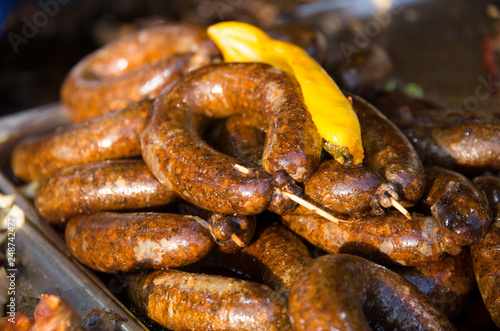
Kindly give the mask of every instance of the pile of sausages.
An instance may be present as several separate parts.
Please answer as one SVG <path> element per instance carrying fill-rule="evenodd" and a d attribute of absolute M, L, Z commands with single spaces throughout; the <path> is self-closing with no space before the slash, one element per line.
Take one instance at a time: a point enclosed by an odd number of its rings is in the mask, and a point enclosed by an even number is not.
<path fill-rule="evenodd" d="M 497 285 L 500 280 L 500 177 L 493 175 L 500 170 L 500 122 L 484 117 L 453 124 L 419 119 L 426 106 L 379 93 L 370 103 L 347 91 L 360 122 L 365 158 L 362 165 L 341 165 L 322 150 L 322 141 L 304 103 L 298 82 L 287 74 L 263 63 L 223 63 L 218 51 L 201 26 L 170 24 L 145 29 L 113 42 L 92 53 L 75 66 L 63 84 L 61 99 L 73 124 L 42 136 L 26 138 L 16 146 L 11 156 L 12 172 L 24 182 L 40 182 L 34 201 L 41 218 L 56 226 L 64 227 L 68 248 L 82 264 L 105 273 L 127 272 L 127 294 L 139 313 L 172 330 L 232 330 L 415 329 L 455 329 L 450 320 L 463 312 L 477 284 L 493 321 L 500 327 L 500 293 Z M 391 121 L 371 104 L 384 105 L 384 112 L 404 108 L 412 117 L 403 126 Z M 345 221 L 336 224 L 289 199 L 293 194 Z M 407 216 L 391 208 L 394 201 L 411 210 Z M 213 270 L 226 270 L 225 276 L 208 273 Z M 430 106 L 436 115 L 445 110 Z"/>

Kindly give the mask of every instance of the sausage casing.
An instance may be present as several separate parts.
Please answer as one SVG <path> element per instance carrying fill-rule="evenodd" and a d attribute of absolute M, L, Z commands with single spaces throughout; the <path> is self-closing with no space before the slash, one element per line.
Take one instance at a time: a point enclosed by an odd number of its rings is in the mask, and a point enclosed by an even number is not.
<path fill-rule="evenodd" d="M 172 270 L 160 270 L 149 273 L 135 274 L 130 275 L 127 281 L 127 294 L 138 310 L 160 324 L 170 329 L 179 330 L 290 330 L 290 324 L 286 304 L 283 298 L 266 286 L 249 281 L 210 275 L 189 273 L 170 269 Z"/>
<path fill-rule="evenodd" d="M 165 205 L 178 199 L 175 193 L 169 190 L 158 181 L 147 168 L 142 160 L 115 160 L 65 168 L 41 184 L 35 195 L 35 205 L 41 217 L 53 224 L 62 224 L 69 218 L 77 214 L 101 211 L 116 211 L 137 209 Z"/>
<path fill-rule="evenodd" d="M 362 216 L 357 220 L 336 224 L 318 215 L 286 215 L 281 218 L 283 224 L 313 244 L 329 253 L 344 253 L 358 255 L 382 263 L 408 265 L 421 265 L 440 260 L 447 253 L 454 255 L 460 253 L 461 247 L 455 241 L 451 233 L 439 224 L 434 218 L 419 214 L 413 212 L 411 221 L 397 211 L 389 210 L 384 216 Z"/>
<path fill-rule="evenodd" d="M 445 330 L 455 330 L 448 320 L 432 303 L 429 299 L 412 284 L 402 277 L 380 265 L 360 257 L 343 254 L 333 254 L 317 258 L 311 265 L 299 278 L 290 291 L 289 304 L 290 317 L 294 330 L 373 330 Z"/>
<path fill-rule="evenodd" d="M 213 246 L 213 242 L 209 231 L 205 226 L 204 221 L 196 216 L 160 213 L 121 213 L 103 212 L 92 214 L 75 216 L 68 221 L 65 232 L 65 239 L 71 253 L 82 263 L 95 270 L 110 273 L 123 271 L 127 272 L 147 268 L 155 269 L 185 266 L 193 263 L 199 260 L 209 253 Z"/>

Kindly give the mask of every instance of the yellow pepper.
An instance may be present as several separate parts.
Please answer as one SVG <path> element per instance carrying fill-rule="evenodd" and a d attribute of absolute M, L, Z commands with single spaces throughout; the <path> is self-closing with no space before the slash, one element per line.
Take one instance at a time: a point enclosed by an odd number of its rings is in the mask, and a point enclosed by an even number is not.
<path fill-rule="evenodd" d="M 325 141 L 325 147 L 341 164 L 346 159 L 341 154 L 347 148 L 354 164 L 362 163 L 364 155 L 361 140 L 361 132 L 359 122 L 350 102 L 342 93 L 336 84 L 318 63 L 313 59 L 301 48 L 293 44 L 276 40 L 271 38 L 261 30 L 251 25 L 240 22 L 221 22 L 209 27 L 207 31 L 209 36 L 220 49 L 225 61 L 230 62 L 263 62 L 277 67 L 294 76 L 300 84 L 305 103 L 320 134 Z"/>

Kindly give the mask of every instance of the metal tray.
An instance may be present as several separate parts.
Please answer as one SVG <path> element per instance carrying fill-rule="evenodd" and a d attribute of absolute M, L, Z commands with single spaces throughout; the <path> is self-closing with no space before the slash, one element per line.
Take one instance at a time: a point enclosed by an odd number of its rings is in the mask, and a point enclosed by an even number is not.
<path fill-rule="evenodd" d="M 95 273 L 75 260 L 69 252 L 63 239 L 58 232 L 39 217 L 31 200 L 25 197 L 13 180 L 10 169 L 10 154 L 12 149 L 19 140 L 26 136 L 38 134 L 69 123 L 59 103 L 55 103 L 14 114 L 0 119 L 0 191 L 5 194 L 16 194 L 15 202 L 25 212 L 26 221 L 23 227 L 16 232 L 15 243 L 15 257 L 22 265 L 20 276 L 34 291 L 37 295 L 44 294 L 56 294 L 65 300 L 75 309 L 79 316 L 83 316 L 96 308 L 117 314 L 127 320 L 120 325 L 120 330 L 126 331 L 141 330 L 148 330 L 112 293 L 113 288 L 108 288 Z"/>

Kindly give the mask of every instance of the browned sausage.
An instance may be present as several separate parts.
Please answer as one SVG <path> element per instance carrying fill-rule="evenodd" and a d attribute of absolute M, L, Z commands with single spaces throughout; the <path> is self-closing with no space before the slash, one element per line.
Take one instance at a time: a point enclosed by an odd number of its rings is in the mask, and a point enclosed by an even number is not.
<path fill-rule="evenodd" d="M 368 213 L 375 214 L 383 214 L 382 206 L 387 208 L 391 206 L 390 196 L 398 200 L 397 188 L 394 184 L 386 183 L 381 175 L 363 165 L 347 166 L 343 166 L 335 160 L 327 160 L 321 164 L 317 171 L 304 184 L 304 194 L 307 200 L 320 205 L 330 212 L 337 214 L 352 215 L 360 215 Z M 310 210 L 300 206 L 292 213 L 298 215 L 305 215 L 312 214 Z"/>
<path fill-rule="evenodd" d="M 37 190 L 35 198 L 35 205 L 41 217 L 53 224 L 63 224 L 70 217 L 78 214 L 102 211 L 112 211 L 128 210 L 165 205 L 176 200 L 176 194 L 169 190 L 158 181 L 145 166 L 142 160 L 117 160 L 65 168 L 44 182 Z"/>
<path fill-rule="evenodd" d="M 262 156 L 264 148 L 265 134 L 262 128 L 259 128 L 259 122 L 252 116 L 234 115 L 227 118 L 218 138 L 216 145 L 216 149 L 239 160 L 246 164 L 254 166 L 262 166 Z"/>
<path fill-rule="evenodd" d="M 196 216 L 160 213 L 124 213 L 102 212 L 86 215 L 79 215 L 72 218 L 67 222 L 65 233 L 66 242 L 70 251 L 78 261 L 95 270 L 110 273 L 123 271 L 128 272 L 148 268 L 156 269 L 185 266 L 194 263 L 204 257 L 213 248 L 213 242 L 205 221 Z"/>
<path fill-rule="evenodd" d="M 473 183 L 464 176 L 452 170 L 430 165 L 425 165 L 425 169 L 427 180 L 427 186 L 421 204 L 425 212 L 431 212 L 440 224 L 450 230 L 453 234 L 457 242 L 462 245 L 470 245 L 483 237 L 487 231 L 491 223 L 492 217 L 488 202 L 484 193 L 478 190 Z"/>
<path fill-rule="evenodd" d="M 249 166 L 249 173 L 243 173 L 234 167 L 239 161 L 214 150 L 201 140 L 198 131 L 203 114 L 212 117 L 225 117 L 237 113 L 245 113 L 260 119 L 266 126 L 266 144 L 263 157 L 263 168 L 271 174 L 283 170 L 295 180 L 302 181 L 312 174 L 318 166 L 321 152 L 321 138 L 304 105 L 298 85 L 283 72 L 264 64 L 240 63 L 228 63 L 206 66 L 182 77 L 170 90 L 166 90 L 155 101 L 151 107 L 141 141 L 144 159 L 149 168 L 161 182 L 179 194 L 182 198 L 208 210 L 225 213 L 258 214 L 267 208 L 271 201 L 273 188 L 269 175 L 258 169 Z"/>
<path fill-rule="evenodd" d="M 255 216 L 228 215 L 217 213 L 212 213 L 208 220 L 207 220 L 210 227 L 210 231 L 217 246 L 220 251 L 228 253 L 236 253 L 244 247 L 249 244 L 255 232 L 256 222 Z"/>
<path fill-rule="evenodd" d="M 264 283 L 286 298 L 291 287 L 297 277 L 306 267 L 312 260 L 311 254 L 305 244 L 292 232 L 277 222 L 266 225 L 258 231 L 249 245 L 236 254 L 218 254 L 215 252 L 208 256 L 208 263 L 216 266 L 231 270 L 235 269 L 238 271 Z"/>
<path fill-rule="evenodd" d="M 401 204 L 406 207 L 413 206 L 421 197 L 425 188 L 425 176 L 423 166 L 421 161 L 415 150 L 404 134 L 391 122 L 375 108 L 359 97 L 352 94 L 346 94 L 352 97 L 353 101 L 353 107 L 358 117 L 360 123 L 362 136 L 362 141 L 365 154 L 364 164 L 370 168 L 380 173 L 389 183 L 393 183 L 397 186 Z"/>
<path fill-rule="evenodd" d="M 478 188 L 485 193 L 488 202 L 495 220 L 500 220 L 500 177 L 497 177 L 489 175 L 484 175 L 473 178 L 473 182 L 476 186 Z"/>
<path fill-rule="evenodd" d="M 453 326 L 444 315 L 433 304 L 429 299 L 412 284 L 401 276 L 380 265 L 362 258 L 345 254 L 333 254 L 317 258 L 305 272 L 298 279 L 290 291 L 289 304 L 290 319 L 294 330 L 373 330 L 430 330 L 454 330 Z"/>
<path fill-rule="evenodd" d="M 465 172 L 475 173 L 487 170 L 500 170 L 500 122 L 493 122 L 489 123 L 479 122 L 474 123 L 466 123 L 458 125 L 416 125 L 409 128 L 406 133 L 408 137 L 415 147 L 425 162 Z"/>
<path fill-rule="evenodd" d="M 65 80 L 61 89 L 61 99 L 63 104 L 67 106 L 68 116 L 75 122 L 106 113 L 112 110 L 121 109 L 133 102 L 146 98 L 155 98 L 166 85 L 189 70 L 209 63 L 212 56 L 218 54 L 218 50 L 208 38 L 204 28 L 192 25 L 180 24 L 167 24 L 148 28 L 119 39 L 106 45 L 85 57 L 73 68 Z"/>
<path fill-rule="evenodd" d="M 357 255 L 382 263 L 408 265 L 421 265 L 437 261 L 442 258 L 448 253 L 453 255 L 460 254 L 461 248 L 455 241 L 452 234 L 438 223 L 434 218 L 415 213 L 411 214 L 412 220 L 408 219 L 399 212 L 390 210 L 384 216 L 364 216 L 357 220 L 336 224 L 318 215 L 301 216 L 293 215 L 286 215 L 281 218 L 284 225 L 313 244 L 329 253 L 345 253 Z"/>
<path fill-rule="evenodd" d="M 142 155 L 139 136 L 142 131 L 151 101 L 146 100 L 130 105 L 122 110 L 116 111 L 91 120 L 58 130 L 51 133 L 36 137 L 28 137 L 14 148 L 11 158 L 11 163 L 14 174 L 25 182 L 50 177 L 60 170 L 70 166 L 97 162 L 109 159 L 115 159 L 138 156 Z"/>
<path fill-rule="evenodd" d="M 475 277 L 484 303 L 496 326 L 500 328 L 500 277 L 500 222 L 496 221 L 491 226 L 488 232 L 483 239 L 471 246 L 471 252 Z"/>
<path fill-rule="evenodd" d="M 179 331 L 186 330 L 263 330 L 267 331 L 276 330 L 291 330 L 285 300 L 279 295 L 266 286 L 249 281 L 210 275 L 189 273 L 176 270 L 159 270 L 150 273 L 134 274 L 128 277 L 127 286 L 127 294 L 131 301 L 141 313 L 167 328 Z"/>
<path fill-rule="evenodd" d="M 458 316 L 468 305 L 476 285 L 469 250 L 465 247 L 459 255 L 454 256 L 448 255 L 441 260 L 427 265 L 409 267 L 397 266 L 391 266 L 390 268 L 419 288 L 423 293 L 431 299 L 436 307 L 440 309 L 447 317 L 451 319 Z"/>

